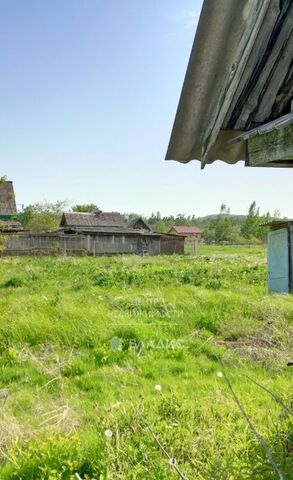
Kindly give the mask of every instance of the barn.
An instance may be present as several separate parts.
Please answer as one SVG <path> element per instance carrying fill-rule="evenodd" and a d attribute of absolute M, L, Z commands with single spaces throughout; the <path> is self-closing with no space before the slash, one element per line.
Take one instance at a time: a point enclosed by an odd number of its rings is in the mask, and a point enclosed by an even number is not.
<path fill-rule="evenodd" d="M 152 231 L 141 218 L 133 220 L 130 225 L 124 226 L 123 217 L 117 212 L 104 212 L 98 211 L 91 213 L 69 212 L 62 215 L 60 226 L 60 232 L 69 235 L 76 235 L 81 234 L 87 237 L 87 252 L 92 255 L 129 253 L 156 255 L 160 254 L 160 234 Z"/>
<path fill-rule="evenodd" d="M 184 254 L 184 236 L 154 232 L 150 228 L 141 217 L 135 218 L 126 226 L 124 225 L 123 218 L 118 212 L 98 212 L 89 213 L 81 213 L 71 212 L 63 214 L 60 225 L 60 230 L 65 234 L 74 234 L 81 233 L 88 237 L 88 250 L 91 255 L 125 253 L 133 253 L 147 255 L 170 254 Z"/>

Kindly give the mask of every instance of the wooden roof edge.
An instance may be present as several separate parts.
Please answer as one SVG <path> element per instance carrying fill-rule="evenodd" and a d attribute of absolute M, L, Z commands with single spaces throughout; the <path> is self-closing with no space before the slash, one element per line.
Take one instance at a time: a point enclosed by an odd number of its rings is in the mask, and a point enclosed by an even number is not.
<path fill-rule="evenodd" d="M 261 223 L 260 226 L 265 227 L 276 227 L 284 225 L 288 225 L 293 224 L 293 219 L 285 219 L 283 220 L 273 220 L 266 222 Z"/>
<path fill-rule="evenodd" d="M 247 140 L 254 137 L 259 135 L 263 135 L 272 131 L 281 129 L 293 124 L 293 110 L 289 114 L 285 115 L 265 124 L 264 124 L 231 139 L 226 142 L 227 144 L 231 144 Z"/>

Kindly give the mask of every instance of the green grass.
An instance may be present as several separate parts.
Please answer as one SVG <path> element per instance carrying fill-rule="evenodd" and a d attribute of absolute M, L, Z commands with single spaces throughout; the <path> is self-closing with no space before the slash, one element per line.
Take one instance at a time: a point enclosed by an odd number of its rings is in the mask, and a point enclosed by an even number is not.
<path fill-rule="evenodd" d="M 199 247 L 198 252 L 200 255 L 215 254 L 243 255 L 266 256 L 266 245 L 212 245 L 200 244 Z"/>
<path fill-rule="evenodd" d="M 292 373 L 286 364 L 292 354 L 293 297 L 267 294 L 265 250 L 261 247 L 202 247 L 200 256 L 171 257 L 53 258 L 5 258 L 0 261 L 0 479 L 36 480 L 73 479 L 74 472 L 87 479 L 168 479 L 176 476 L 151 435 L 149 425 L 189 479 L 272 479 L 276 477 L 261 448 L 243 419 L 223 378 L 217 376 L 217 372 L 224 371 L 248 414 L 267 444 L 286 479 L 292 478 L 292 422 L 288 413 L 272 398 L 248 379 L 246 374 L 278 394 L 288 406 L 292 401 Z M 109 439 L 104 432 L 110 429 L 114 435 Z M 161 385 L 161 391 L 156 390 L 155 385 Z"/>
<path fill-rule="evenodd" d="M 202 243 L 185 241 L 185 254 L 192 255 L 213 255 L 224 254 L 240 256 L 245 255 L 252 256 L 250 255 L 259 256 L 265 256 L 266 252 L 266 247 L 264 244 L 254 245 L 211 245 Z"/>

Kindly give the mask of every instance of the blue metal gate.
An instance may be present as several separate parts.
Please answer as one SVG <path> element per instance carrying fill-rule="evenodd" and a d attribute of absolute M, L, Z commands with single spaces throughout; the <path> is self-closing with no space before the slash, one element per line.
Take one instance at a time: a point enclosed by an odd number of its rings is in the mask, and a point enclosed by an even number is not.
<path fill-rule="evenodd" d="M 287 228 L 281 228 L 281 229 L 269 231 L 268 246 L 268 280 L 269 292 L 289 293 L 289 241 Z"/>

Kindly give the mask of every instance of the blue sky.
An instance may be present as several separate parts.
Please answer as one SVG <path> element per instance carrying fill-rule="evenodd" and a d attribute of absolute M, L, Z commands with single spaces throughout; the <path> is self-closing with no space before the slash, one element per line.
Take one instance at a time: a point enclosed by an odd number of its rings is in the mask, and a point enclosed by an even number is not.
<path fill-rule="evenodd" d="M 230 206 L 233 213 L 245 213 L 251 201 L 256 200 L 262 211 L 280 209 L 284 215 L 293 216 L 289 200 L 292 189 L 292 170 L 248 169 L 242 165 L 230 166 L 218 162 L 201 171 L 198 161 L 183 165 L 176 162 L 165 162 L 164 158 L 176 110 L 202 1 L 192 0 L 47 0 L 0 0 L 0 40 L 1 44 L 0 65 L 0 174 L 6 174 L 15 184 L 17 203 L 26 204 L 44 200 L 53 201 L 65 199 L 72 203 L 96 203 L 104 210 L 147 213 L 160 210 L 162 214 L 179 213 L 202 215 L 217 212 L 222 202 Z"/>

